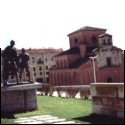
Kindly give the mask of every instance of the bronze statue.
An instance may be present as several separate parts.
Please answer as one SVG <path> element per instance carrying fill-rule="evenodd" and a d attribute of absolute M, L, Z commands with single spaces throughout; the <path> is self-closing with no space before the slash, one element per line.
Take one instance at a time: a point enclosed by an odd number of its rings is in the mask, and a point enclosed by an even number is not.
<path fill-rule="evenodd" d="M 22 50 L 18 57 L 19 63 L 20 75 L 19 73 L 20 82 L 22 82 L 22 74 L 25 68 L 27 73 L 27 74 L 29 78 L 29 84 L 31 82 L 30 79 L 30 73 L 28 64 L 29 58 L 29 57 L 28 53 L 25 53 L 25 49 L 23 47 Z"/>
<path fill-rule="evenodd" d="M 17 71 L 18 61 L 17 52 L 15 48 L 14 49 L 15 41 L 11 40 L 10 42 L 10 46 L 8 46 L 4 49 L 2 53 L 3 65 L 3 71 L 2 75 L 3 79 L 3 86 L 7 86 L 8 78 L 10 74 L 14 79 L 14 75 L 16 78 L 17 84 L 18 82 Z"/>

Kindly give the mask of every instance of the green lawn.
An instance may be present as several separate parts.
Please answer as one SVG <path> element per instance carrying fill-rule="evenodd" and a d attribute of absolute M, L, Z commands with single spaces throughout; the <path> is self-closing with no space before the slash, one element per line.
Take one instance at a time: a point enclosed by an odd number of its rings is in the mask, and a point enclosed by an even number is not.
<path fill-rule="evenodd" d="M 79 122 L 85 124 L 122 124 L 124 123 L 124 119 L 119 119 L 103 115 L 98 115 L 92 114 L 92 110 L 91 101 L 80 100 L 76 99 L 69 99 L 56 97 L 46 96 L 38 96 L 38 110 L 30 112 L 25 113 L 17 114 L 14 115 L 15 118 L 23 117 L 27 117 L 37 115 L 51 115 L 56 116 L 60 118 L 66 118 L 68 120 L 76 120 L 74 121 Z M 1 119 L 1 124 L 13 124 L 14 120 L 10 119 Z"/>
<path fill-rule="evenodd" d="M 57 116 L 61 118 L 72 119 L 74 118 L 86 116 L 91 114 L 92 113 L 91 102 L 92 101 L 88 101 L 73 99 L 69 99 L 56 97 L 46 96 L 38 96 L 38 110 L 31 112 L 24 113 L 18 114 L 13 115 L 17 118 L 18 117 L 25 117 L 37 115 L 47 115 L 45 114 L 50 115 Z M 14 120 L 3 119 L 1 120 L 2 124 L 9 123 L 9 124 L 14 122 L 12 121 Z"/>

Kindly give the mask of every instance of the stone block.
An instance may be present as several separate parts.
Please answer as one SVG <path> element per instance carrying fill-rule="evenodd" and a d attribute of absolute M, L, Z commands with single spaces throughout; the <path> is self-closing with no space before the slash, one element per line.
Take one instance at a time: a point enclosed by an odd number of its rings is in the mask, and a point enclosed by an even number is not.
<path fill-rule="evenodd" d="M 32 110 L 37 109 L 37 102 L 35 101 L 29 101 L 27 105 L 27 110 Z"/>
<path fill-rule="evenodd" d="M 112 116 L 116 116 L 117 114 L 116 115 L 117 111 L 115 110 L 110 110 L 106 108 L 101 108 L 101 114 Z"/>
<path fill-rule="evenodd" d="M 93 112 L 97 114 L 101 114 L 101 111 L 102 105 L 92 105 Z"/>
<path fill-rule="evenodd" d="M 124 87 L 123 86 L 119 86 L 118 89 L 118 97 L 120 98 L 124 98 Z"/>
<path fill-rule="evenodd" d="M 92 99 L 92 103 L 93 113 L 99 114 L 103 114 L 116 117 L 124 117 L 124 93 L 123 95 L 124 91 L 124 83 L 94 83 L 92 84 L 91 85 L 91 89 L 89 90 L 93 91 L 97 91 L 95 92 L 91 92 Z"/>
<path fill-rule="evenodd" d="M 37 109 L 37 104 L 36 91 L 36 87 L 37 89 L 39 85 L 41 88 L 41 84 L 37 84 L 35 87 L 35 84 L 28 84 L 26 85 L 12 86 L 2 87 L 1 90 L 1 111 L 4 112 L 10 112 L 15 113 L 29 111 Z"/>

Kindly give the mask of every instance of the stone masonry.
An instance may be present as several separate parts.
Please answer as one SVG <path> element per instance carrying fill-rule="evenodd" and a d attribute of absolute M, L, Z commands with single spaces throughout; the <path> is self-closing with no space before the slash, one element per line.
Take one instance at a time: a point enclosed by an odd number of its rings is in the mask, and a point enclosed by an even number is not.
<path fill-rule="evenodd" d="M 92 103 L 93 113 L 99 114 L 103 114 L 111 116 L 116 117 L 124 118 L 124 83 L 92 83 L 91 85 L 91 89 Z"/>
<path fill-rule="evenodd" d="M 1 90 L 1 111 L 4 113 L 15 113 L 24 112 L 34 110 L 38 109 L 37 108 L 37 103 L 36 92 L 36 88 L 41 87 L 41 84 L 25 84 L 23 85 L 18 85 L 12 86 L 2 87 Z"/>

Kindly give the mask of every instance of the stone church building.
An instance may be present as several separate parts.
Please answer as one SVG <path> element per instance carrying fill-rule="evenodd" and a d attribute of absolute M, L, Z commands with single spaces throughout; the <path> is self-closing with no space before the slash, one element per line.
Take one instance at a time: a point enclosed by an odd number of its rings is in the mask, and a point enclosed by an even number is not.
<path fill-rule="evenodd" d="M 94 77 L 94 70 L 95 72 L 96 82 L 124 82 L 124 53 L 121 49 L 114 46 L 113 45 L 112 39 L 112 35 L 106 33 L 106 29 L 91 27 L 86 26 L 69 34 L 68 35 L 69 39 L 70 49 L 67 50 L 55 56 L 56 64 L 56 68 L 50 71 L 49 77 L 49 81 L 52 86 L 56 86 L 77 85 L 88 85 L 91 83 L 95 82 Z M 93 63 L 94 65 L 95 63 L 95 69 L 94 67 Z M 94 58 L 93 59 L 93 60 L 90 59 Z"/>

